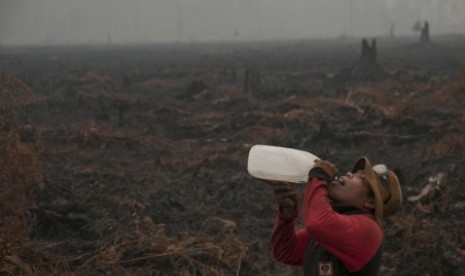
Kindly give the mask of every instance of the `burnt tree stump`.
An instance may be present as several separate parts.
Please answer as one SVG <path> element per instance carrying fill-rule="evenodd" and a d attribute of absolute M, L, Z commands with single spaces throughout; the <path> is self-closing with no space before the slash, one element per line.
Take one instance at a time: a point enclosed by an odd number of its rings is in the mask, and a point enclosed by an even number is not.
<path fill-rule="evenodd" d="M 431 43 L 430 38 L 429 29 L 429 25 L 428 21 L 425 21 L 423 28 L 421 29 L 420 40 L 421 43 Z"/>
<path fill-rule="evenodd" d="M 415 47 L 422 48 L 426 48 L 428 49 L 434 46 L 434 42 L 431 42 L 429 28 L 429 22 L 427 21 L 424 22 L 423 26 L 421 26 L 421 22 L 417 21 L 415 24 L 414 29 L 415 30 L 420 32 L 420 36 L 418 40 L 414 45 Z"/>
<path fill-rule="evenodd" d="M 328 96 L 339 96 L 347 92 L 347 88 L 356 83 L 369 83 L 381 81 L 391 78 L 391 76 L 378 62 L 378 52 L 376 39 L 373 39 L 370 44 L 367 39 L 362 39 L 361 44 L 361 51 L 359 60 L 354 66 L 342 69 L 340 72 L 329 78 L 325 84 L 324 94 Z"/>
<path fill-rule="evenodd" d="M 376 65 L 377 63 L 377 56 L 376 39 L 373 39 L 372 42 L 371 47 L 365 38 L 362 40 L 361 49 L 360 63 L 362 66 L 366 66 L 371 67 Z"/>
<path fill-rule="evenodd" d="M 420 37 L 418 42 L 417 45 L 421 47 L 425 47 L 429 48 L 434 45 L 433 44 L 431 41 L 430 36 L 430 30 L 428 21 L 425 21 L 423 26 L 420 31 Z"/>
<path fill-rule="evenodd" d="M 361 45 L 361 54 L 360 59 L 358 63 L 352 70 L 351 74 L 353 79 L 360 80 L 377 80 L 385 78 L 387 74 L 384 70 L 379 64 L 378 61 L 377 46 L 376 39 L 372 39 L 371 46 L 366 39 L 363 39 Z"/>
<path fill-rule="evenodd" d="M 118 120 L 117 122 L 118 126 L 122 126 L 124 122 L 126 112 L 129 110 L 129 103 L 124 101 L 118 100 L 115 103 L 116 109 L 117 107 Z"/>
<path fill-rule="evenodd" d="M 249 92 L 255 90 L 260 86 L 261 82 L 261 78 L 260 73 L 256 70 L 248 68 L 246 68 L 244 72 L 244 76 L 243 89 L 244 91 Z"/>

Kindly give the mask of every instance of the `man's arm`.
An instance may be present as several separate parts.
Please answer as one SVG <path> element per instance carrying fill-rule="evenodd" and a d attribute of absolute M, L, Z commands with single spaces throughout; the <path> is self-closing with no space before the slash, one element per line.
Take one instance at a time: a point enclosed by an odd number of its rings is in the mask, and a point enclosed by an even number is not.
<path fill-rule="evenodd" d="M 298 231 L 295 230 L 295 221 L 298 215 L 297 207 L 291 216 L 287 217 L 278 209 L 271 240 L 272 252 L 275 259 L 279 262 L 291 265 L 302 265 L 305 252 L 309 241 L 309 237 L 308 233 L 305 229 Z"/>
<path fill-rule="evenodd" d="M 380 227 L 370 215 L 347 215 L 339 214 L 333 210 L 328 200 L 327 180 L 317 176 L 310 179 L 306 186 L 303 203 L 303 223 L 305 228 L 313 239 L 343 262 L 349 271 L 353 272 L 358 270 L 364 266 L 375 254 L 381 245 L 382 239 L 382 231 Z"/>

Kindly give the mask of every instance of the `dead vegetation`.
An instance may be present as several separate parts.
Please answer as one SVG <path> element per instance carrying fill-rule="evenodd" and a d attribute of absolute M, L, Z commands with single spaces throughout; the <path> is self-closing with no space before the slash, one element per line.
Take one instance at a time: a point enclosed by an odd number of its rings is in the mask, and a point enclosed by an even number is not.
<path fill-rule="evenodd" d="M 40 252 L 34 250 L 34 241 L 29 239 L 29 235 L 35 223 L 35 217 L 33 211 L 36 206 L 35 196 L 38 189 L 44 189 L 43 183 L 40 141 L 34 135 L 34 130 L 30 133 L 32 137 L 28 137 L 27 142 L 19 133 L 21 127 L 18 116 L 21 114 L 21 110 L 31 104 L 37 99 L 27 85 L 8 73 L 0 72 L 0 111 L 2 118 L 0 125 L 0 180 L 0 263 L 0 272 L 13 275 L 28 274 L 32 275 L 36 269 L 34 265 L 35 257 L 42 257 Z"/>
<path fill-rule="evenodd" d="M 224 60 L 205 63 L 202 51 L 198 62 L 179 68 L 169 63 L 150 69 L 146 54 L 132 57 L 140 62 L 138 66 L 125 68 L 124 72 L 90 68 L 76 63 L 70 71 L 48 72 L 58 78 L 44 87 L 56 89 L 43 91 L 41 76 L 24 74 L 24 78 L 37 86 L 35 93 L 17 77 L 2 72 L 0 85 L 1 199 L 0 274 L 11 275 L 298 275 L 298 271 L 273 262 L 268 243 L 274 216 L 272 192 L 245 172 L 247 153 L 253 144 L 270 144 L 299 148 L 334 161 L 344 171 L 362 153 L 401 169 L 405 197 L 402 212 L 387 221 L 383 275 L 437 274 L 442 275 L 462 274 L 465 261 L 465 245 L 462 240 L 465 199 L 462 188 L 465 114 L 462 106 L 465 86 L 465 75 L 433 75 L 427 78 L 415 78 L 420 73 L 414 70 L 393 78 L 369 82 L 350 79 L 337 95 L 328 96 L 322 83 L 336 81 L 325 74 L 304 71 L 307 65 L 278 69 L 275 65 L 249 56 L 249 51 L 237 53 L 256 63 L 254 70 L 238 65 L 231 69 L 224 69 Z M 269 51 L 286 60 L 293 57 L 274 49 Z M 329 68 L 321 65 L 322 72 L 339 72 L 340 67 Z M 122 57 L 108 56 L 108 65 L 112 62 Z M 316 86 L 307 86 L 309 77 Z M 163 54 L 148 51 L 156 57 Z"/>
<path fill-rule="evenodd" d="M 172 274 L 175 270 L 177 275 L 219 275 L 232 274 L 239 275 L 242 261 L 246 257 L 247 249 L 243 242 L 236 237 L 234 233 L 236 226 L 233 222 L 220 219 L 212 219 L 204 222 L 207 232 L 203 235 L 196 235 L 187 231 L 180 233 L 177 238 L 167 235 L 165 224 L 155 224 L 151 217 L 145 217 L 134 217 L 133 222 L 133 230 L 116 234 L 112 240 L 99 246 L 96 250 L 88 254 L 72 257 L 68 262 L 80 260 L 79 264 L 73 272 L 77 275 L 99 274 L 106 275 L 110 274 L 123 275 Z M 214 231 L 208 235 L 208 227 L 214 227 Z"/>

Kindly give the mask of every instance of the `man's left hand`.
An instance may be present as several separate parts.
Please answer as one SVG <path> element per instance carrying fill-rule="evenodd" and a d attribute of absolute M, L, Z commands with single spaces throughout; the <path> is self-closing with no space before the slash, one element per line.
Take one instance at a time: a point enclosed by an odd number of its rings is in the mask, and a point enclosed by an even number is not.
<path fill-rule="evenodd" d="M 295 183 L 275 181 L 266 181 L 274 190 L 275 197 L 281 211 L 282 215 L 289 217 L 294 213 L 297 206 L 298 199 L 296 187 Z"/>

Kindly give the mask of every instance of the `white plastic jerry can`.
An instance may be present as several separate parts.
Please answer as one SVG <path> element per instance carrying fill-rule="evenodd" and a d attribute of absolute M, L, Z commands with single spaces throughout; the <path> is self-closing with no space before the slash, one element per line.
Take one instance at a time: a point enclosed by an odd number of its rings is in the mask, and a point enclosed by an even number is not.
<path fill-rule="evenodd" d="M 251 176 L 262 179 L 280 181 L 298 183 L 306 183 L 308 179 L 308 174 L 314 163 L 319 158 L 311 153 L 304 151 L 290 148 L 265 145 L 254 145 L 249 152 L 247 169 Z"/>

